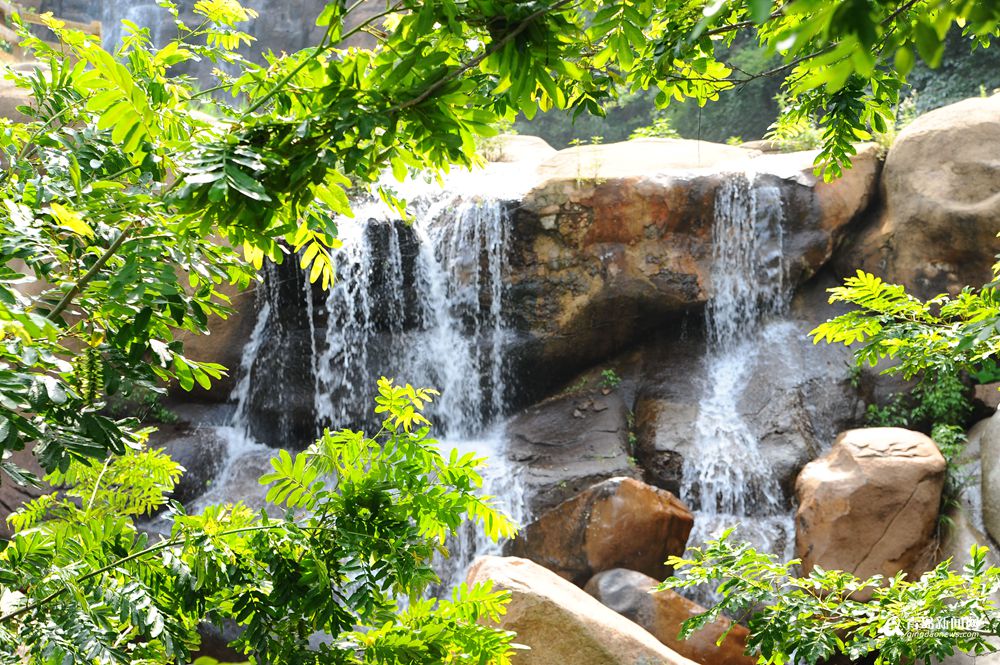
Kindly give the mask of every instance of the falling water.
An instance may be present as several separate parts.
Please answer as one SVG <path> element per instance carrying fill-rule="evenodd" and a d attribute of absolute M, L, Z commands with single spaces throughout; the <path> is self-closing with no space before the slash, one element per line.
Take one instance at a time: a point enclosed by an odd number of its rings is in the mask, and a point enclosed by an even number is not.
<path fill-rule="evenodd" d="M 700 544 L 723 528 L 739 526 L 738 535 L 764 550 L 786 556 L 793 530 L 783 492 L 748 423 L 741 416 L 737 404 L 752 378 L 749 372 L 766 331 L 763 322 L 788 307 L 782 260 L 782 232 L 783 212 L 779 189 L 757 183 L 751 173 L 729 176 L 716 193 L 713 233 L 712 296 L 706 309 L 707 351 L 705 361 L 706 379 L 695 426 L 697 454 L 685 457 L 681 495 L 696 509 L 695 526 L 688 543 Z"/>
<path fill-rule="evenodd" d="M 270 271 L 258 299 L 257 320 L 246 346 L 231 400 L 235 406 L 233 420 L 224 432 L 229 441 L 230 457 L 216 485 L 198 504 L 238 497 L 258 504 L 263 494 L 251 486 L 253 475 L 265 471 L 270 449 L 256 442 L 263 439 L 273 446 L 302 447 L 307 441 L 295 440 L 295 427 L 272 426 L 274 418 L 254 413 L 263 399 L 279 403 L 276 413 L 295 412 L 283 399 L 294 399 L 290 356 L 302 351 L 310 356 L 305 362 L 311 396 L 307 408 L 316 436 L 325 428 L 372 427 L 377 378 L 386 376 L 418 386 L 434 387 L 442 392 L 428 412 L 445 455 L 454 449 L 487 458 L 482 492 L 498 498 L 498 507 L 519 523 L 525 514 L 518 472 L 508 465 L 497 420 L 504 414 L 507 388 L 504 348 L 508 335 L 502 314 L 509 228 L 506 205 L 502 199 L 470 194 L 487 188 L 474 178 L 466 187 L 419 187 L 408 195 L 417 219 L 410 225 L 398 221 L 379 203 L 358 204 L 355 219 L 337 220 L 342 247 L 336 252 L 336 283 L 326 292 L 319 291 L 290 270 Z M 499 546 L 470 528 L 449 544 L 451 558 L 437 562 L 445 587 L 458 583 L 476 554 L 499 553 Z M 305 313 L 304 322 L 289 321 L 295 312 Z M 275 367 L 290 374 L 276 376 Z"/>

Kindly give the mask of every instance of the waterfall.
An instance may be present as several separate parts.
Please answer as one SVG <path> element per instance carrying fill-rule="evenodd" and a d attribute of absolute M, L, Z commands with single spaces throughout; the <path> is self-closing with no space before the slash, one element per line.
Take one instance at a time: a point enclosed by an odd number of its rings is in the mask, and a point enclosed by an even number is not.
<path fill-rule="evenodd" d="M 707 347 L 705 361 L 705 383 L 695 426 L 695 455 L 685 456 L 680 494 L 695 510 L 694 528 L 688 543 L 697 546 L 724 528 L 738 526 L 737 535 L 762 549 L 787 557 L 793 534 L 793 525 L 783 493 L 748 423 L 742 418 L 737 407 L 742 393 L 752 379 L 750 372 L 754 360 L 769 332 L 764 323 L 787 308 L 789 294 L 785 284 L 782 257 L 783 208 L 779 188 L 757 183 L 753 174 L 730 175 L 716 192 L 713 228 L 711 282 L 714 291 L 706 307 Z"/>
<path fill-rule="evenodd" d="M 506 199 L 472 194 L 490 189 L 481 178 L 452 178 L 447 188 L 411 183 L 407 197 L 416 215 L 412 225 L 399 221 L 379 201 L 356 202 L 356 218 L 336 220 L 343 246 L 335 252 L 336 282 L 325 293 L 307 282 L 294 259 L 268 271 L 258 293 L 257 319 L 244 351 L 233 394 L 234 414 L 229 426 L 223 429 L 229 444 L 229 458 L 218 480 L 197 505 L 238 498 L 256 506 L 262 503 L 264 489 L 251 486 L 256 476 L 265 471 L 274 447 L 303 448 L 325 428 L 378 427 L 373 408 L 377 378 L 385 376 L 442 392 L 428 411 L 443 455 L 454 449 L 487 458 L 482 493 L 498 498 L 498 507 L 520 524 L 525 515 L 518 471 L 509 465 L 498 420 L 505 412 L 508 388 L 504 349 L 509 339 L 503 316 L 509 223 Z M 451 556 L 436 563 L 446 590 L 462 580 L 469 564 L 478 554 L 499 553 L 501 549 L 468 525 L 448 546 Z"/>

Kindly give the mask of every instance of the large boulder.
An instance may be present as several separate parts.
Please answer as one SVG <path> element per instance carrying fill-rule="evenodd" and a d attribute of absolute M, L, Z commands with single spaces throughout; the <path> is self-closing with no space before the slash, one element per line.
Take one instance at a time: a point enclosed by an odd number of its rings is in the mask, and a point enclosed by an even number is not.
<path fill-rule="evenodd" d="M 26 90 L 16 86 L 8 80 L 0 80 L 0 118 L 11 120 L 17 122 L 26 122 L 30 119 L 17 108 L 20 106 L 30 105 L 31 101 L 30 93 Z"/>
<path fill-rule="evenodd" d="M 991 417 L 978 438 L 980 447 L 981 475 L 982 514 L 984 526 L 988 534 L 996 540 L 1000 541 L 1000 413 Z"/>
<path fill-rule="evenodd" d="M 511 460 L 522 467 L 529 512 L 536 515 L 566 500 L 598 482 L 615 476 L 638 476 L 639 472 L 630 460 L 628 448 L 629 440 L 628 408 L 619 390 L 605 396 L 596 392 L 576 393 L 554 397 L 526 409 L 510 420 L 505 431 L 508 440 L 507 453 Z"/>
<path fill-rule="evenodd" d="M 746 643 L 749 632 L 745 627 L 738 625 L 733 626 L 731 620 L 721 617 L 685 639 L 678 638 L 683 622 L 707 610 L 671 590 L 650 593 L 659 581 L 640 572 L 623 569 L 614 569 L 594 575 L 584 589 L 604 604 L 642 627 L 676 652 L 697 662 L 715 665 L 754 665 L 756 658 L 745 655 Z M 729 630 L 722 644 L 717 646 L 717 640 Z"/>
<path fill-rule="evenodd" d="M 889 151 L 882 176 L 883 202 L 868 228 L 838 256 L 837 264 L 844 274 L 851 274 L 859 267 L 879 275 L 889 281 L 904 284 L 919 296 L 928 297 L 947 291 L 953 292 L 965 285 L 978 286 L 990 281 L 996 246 L 996 236 L 1000 229 L 1000 182 L 995 147 L 1000 141 L 1000 95 L 984 98 L 974 98 L 940 108 L 918 118 L 900 134 Z"/>
<path fill-rule="evenodd" d="M 510 591 L 511 599 L 499 627 L 517 632 L 516 642 L 530 648 L 518 653 L 512 661 L 517 665 L 691 665 L 695 663 L 670 649 L 641 627 L 605 606 L 582 590 L 541 566 L 524 559 L 487 556 L 476 560 L 468 574 L 469 584 L 491 582 L 494 589 Z"/>
<path fill-rule="evenodd" d="M 511 553 L 537 562 L 582 587 L 596 572 L 622 567 L 643 572 L 662 579 L 670 572 L 664 563 L 669 556 L 683 554 L 693 523 L 692 513 L 674 495 L 631 478 L 613 478 L 596 485 L 547 512 L 526 527 L 511 544 Z"/>
<path fill-rule="evenodd" d="M 764 155 L 743 148 L 674 139 L 641 139 L 618 144 L 579 147 L 561 151 L 540 166 L 541 182 L 523 198 L 515 216 L 511 250 L 511 296 L 516 327 L 529 335 L 517 350 L 525 371 L 536 368 L 532 381 L 554 381 L 579 368 L 607 357 L 671 317 L 703 305 L 711 295 L 712 233 L 717 189 L 728 179 L 754 174 L 755 187 L 775 187 L 784 213 L 783 258 L 791 284 L 797 284 L 816 273 L 832 253 L 849 224 L 872 198 L 880 164 L 874 148 L 863 148 L 845 177 L 831 184 L 818 183 L 812 173 L 814 154 Z"/>
<path fill-rule="evenodd" d="M 913 578 L 925 571 L 933 556 L 933 544 L 945 474 L 945 461 L 934 442 L 923 434 L 899 428 L 869 428 L 850 430 L 839 435 L 829 452 L 803 469 L 795 485 L 799 506 L 796 515 L 796 550 L 806 572 L 816 566 L 847 571 L 863 578 L 877 574 L 890 577 L 901 571 Z"/>

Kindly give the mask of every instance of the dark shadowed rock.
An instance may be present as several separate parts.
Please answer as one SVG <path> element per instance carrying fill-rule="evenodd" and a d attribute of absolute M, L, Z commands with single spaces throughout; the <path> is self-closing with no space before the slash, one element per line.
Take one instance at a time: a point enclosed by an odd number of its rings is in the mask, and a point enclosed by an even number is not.
<path fill-rule="evenodd" d="M 511 554 L 533 560 L 581 586 L 595 573 L 613 568 L 624 567 L 662 578 L 670 571 L 664 563 L 669 556 L 683 554 L 694 519 L 685 505 L 670 493 L 630 478 L 615 478 L 599 483 L 541 515 L 537 520 L 527 526 L 511 544 Z"/>
<path fill-rule="evenodd" d="M 227 454 L 228 445 L 219 428 L 208 426 L 161 425 L 158 431 L 151 436 L 150 447 L 160 447 L 175 461 L 182 465 L 185 470 L 174 490 L 172 497 L 184 504 L 189 504 L 205 493 L 216 479 L 224 464 Z"/>

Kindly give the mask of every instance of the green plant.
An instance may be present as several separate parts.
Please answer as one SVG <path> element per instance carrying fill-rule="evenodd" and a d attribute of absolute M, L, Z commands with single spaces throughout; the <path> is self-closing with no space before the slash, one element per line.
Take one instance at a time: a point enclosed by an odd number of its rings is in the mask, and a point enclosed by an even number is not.
<path fill-rule="evenodd" d="M 791 102 L 786 94 L 782 94 L 777 97 L 779 109 L 779 114 L 776 120 L 769 128 L 764 138 L 774 144 L 782 151 L 797 151 L 819 149 L 823 144 L 823 131 L 806 107 L 797 105 Z"/>
<path fill-rule="evenodd" d="M 725 141 L 726 145 L 735 146 L 741 146 L 744 142 L 743 137 L 734 135 L 729 137 Z"/>
<path fill-rule="evenodd" d="M 448 600 L 420 599 L 424 588 L 438 580 L 430 565 L 433 556 L 466 518 L 473 521 L 493 538 L 513 536 L 513 525 L 476 492 L 482 481 L 476 470 L 484 461 L 471 455 L 442 457 L 421 410 L 436 393 L 380 380 L 375 411 L 384 418 L 380 431 L 371 436 L 355 431 L 328 432 L 304 453 L 279 452 L 261 483 L 269 484 L 267 512 L 256 513 L 241 505 L 214 506 L 195 516 L 172 504 L 173 529 L 168 537 L 157 540 L 138 530 L 133 520 L 167 504 L 166 498 L 182 469 L 160 451 L 143 448 L 110 458 L 103 466 L 74 463 L 47 478 L 61 490 L 30 502 L 9 517 L 15 533 L 0 554 L 0 660 L 27 665 L 50 663 L 184 663 L 198 640 L 197 625 L 204 620 L 233 619 L 243 630 L 233 645 L 257 663 L 397 663 L 401 662 L 508 663 L 512 634 L 485 626 L 479 620 L 496 619 L 503 612 L 506 593 L 462 585 Z M 334 638 L 328 643 L 312 646 L 308 638 L 318 630 Z M 397 600 L 408 595 L 410 608 L 400 613 Z"/>
<path fill-rule="evenodd" d="M 888 580 L 878 576 L 862 580 L 848 573 L 817 568 L 800 577 L 792 573 L 799 560 L 781 564 L 774 555 L 759 553 L 747 544 L 730 542 L 730 531 L 700 547 L 690 548 L 684 557 L 671 557 L 667 563 L 674 568 L 674 576 L 663 582 L 657 589 L 681 589 L 718 582 L 721 600 L 705 612 L 684 621 L 681 636 L 686 637 L 724 614 L 744 620 L 750 632 L 746 649 L 765 665 L 795 662 L 812 665 L 840 654 L 854 661 L 873 656 L 877 665 L 937 661 L 958 651 L 980 655 L 996 650 L 986 639 L 1000 633 L 992 592 L 1000 582 L 1000 568 L 988 566 L 986 547 L 972 546 L 970 562 L 956 573 L 947 560 L 918 579 L 908 581 L 902 573 Z M 872 596 L 867 602 L 855 599 L 865 593 Z"/>
<path fill-rule="evenodd" d="M 606 369 L 601 372 L 601 384 L 602 389 L 611 390 L 617 387 L 621 384 L 622 380 L 621 378 L 614 369 Z"/>
<path fill-rule="evenodd" d="M 635 129 L 628 138 L 632 139 L 646 137 L 669 138 L 679 138 L 680 136 L 672 127 L 668 117 L 661 115 L 653 120 L 652 124 Z"/>

